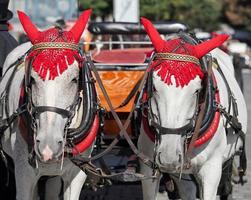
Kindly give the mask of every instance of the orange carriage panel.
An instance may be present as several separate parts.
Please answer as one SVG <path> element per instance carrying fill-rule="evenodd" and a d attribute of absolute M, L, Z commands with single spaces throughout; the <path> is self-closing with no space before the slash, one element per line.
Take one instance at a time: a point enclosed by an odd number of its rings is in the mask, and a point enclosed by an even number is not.
<path fill-rule="evenodd" d="M 126 98 L 133 88 L 137 83 L 144 73 L 144 71 L 99 71 L 99 74 L 101 78 L 105 88 L 109 96 L 111 101 L 114 108 L 118 107 Z M 111 112 L 110 114 L 110 109 L 98 84 L 96 84 L 97 89 L 99 98 L 100 98 L 101 105 L 109 112 L 105 122 L 104 132 L 109 135 L 114 135 L 118 134 L 120 130 L 118 126 L 113 118 Z M 134 98 L 132 98 L 129 103 L 125 106 L 121 108 L 116 109 L 116 112 L 119 116 L 123 123 L 126 119 L 128 115 L 132 108 L 134 102 Z M 131 134 L 131 127 L 128 127 L 128 133 Z"/>

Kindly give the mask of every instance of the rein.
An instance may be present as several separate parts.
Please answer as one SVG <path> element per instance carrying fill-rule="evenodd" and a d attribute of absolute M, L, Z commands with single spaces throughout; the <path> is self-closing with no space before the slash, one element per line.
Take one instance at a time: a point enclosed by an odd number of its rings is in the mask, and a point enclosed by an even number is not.
<path fill-rule="evenodd" d="M 111 112 L 116 122 L 120 129 L 119 135 L 115 138 L 109 146 L 102 152 L 92 157 L 87 159 L 83 163 L 83 159 L 74 158 L 73 162 L 77 165 L 91 177 L 90 184 L 95 188 L 99 183 L 103 184 L 106 179 L 126 182 L 137 181 L 147 179 L 153 179 L 160 175 L 159 174 L 154 161 L 149 158 L 139 151 L 132 141 L 126 130 L 129 125 L 131 121 L 132 115 L 136 107 L 138 102 L 134 104 L 124 125 L 122 125 L 121 121 L 118 116 L 113 107 L 110 99 L 103 84 L 101 79 L 95 66 L 91 59 L 89 54 L 86 54 L 86 59 L 92 70 L 100 87 L 103 94 L 107 102 Z M 136 156 L 137 155 L 140 160 L 149 167 L 153 169 L 153 176 L 147 176 L 137 173 L 128 169 L 121 173 L 117 173 L 110 175 L 103 172 L 102 170 L 91 164 L 91 162 L 100 158 L 112 150 L 113 148 L 123 136 Z M 147 76 L 148 71 L 146 70 L 136 92 L 136 96 L 139 96 L 144 86 Z M 149 67 L 152 60 L 153 60 L 154 56 L 151 56 L 151 60 L 148 64 L 147 68 Z"/>
<path fill-rule="evenodd" d="M 186 168 L 187 166 L 189 169 L 191 157 L 192 156 L 192 152 L 195 146 L 194 147 L 195 142 L 197 139 L 199 135 L 199 133 L 202 123 L 205 112 L 206 100 L 206 98 L 203 98 L 203 102 L 200 105 L 200 110 L 197 119 L 196 119 L 194 131 L 190 142 L 186 153 L 185 156 L 185 164 L 187 164 Z M 207 78 L 211 77 L 213 72 L 212 69 L 212 58 L 210 57 L 208 65 L 207 74 Z M 206 95 L 208 91 L 207 92 L 208 87 L 205 87 L 206 90 L 204 95 Z"/>
<path fill-rule="evenodd" d="M 11 125 L 17 118 L 19 116 L 27 111 L 26 106 L 25 104 L 24 104 L 17 109 L 16 110 L 13 114 L 10 115 L 9 112 L 9 91 L 13 80 L 17 71 L 24 61 L 24 59 L 26 56 L 31 50 L 30 48 L 25 54 L 18 58 L 15 62 L 10 65 L 1 78 L 1 81 L 5 75 L 6 77 L 6 75 L 10 69 L 14 67 L 14 68 L 7 83 L 6 84 L 5 88 L 1 95 L 0 100 L 0 134 L 5 134 L 4 133 L 4 131 L 10 127 L 11 127 Z M 6 117 L 7 118 L 3 119 L 3 112 L 4 108 L 3 107 L 5 104 L 5 109 Z"/>
<path fill-rule="evenodd" d="M 132 116 L 133 113 L 137 105 L 135 103 L 129 114 L 124 124 L 124 127 L 113 107 L 110 99 L 103 84 L 101 79 L 95 66 L 90 57 L 90 55 L 86 55 L 86 58 L 89 64 L 95 75 L 97 81 L 101 89 L 109 107 L 112 114 L 116 122 L 120 129 L 119 135 L 104 152 L 99 155 L 93 157 L 89 160 L 95 160 L 107 153 L 116 145 L 120 138 L 124 137 L 128 143 L 132 150 L 140 159 L 143 163 L 150 167 L 154 169 L 155 164 L 152 160 L 139 151 L 132 141 L 126 130 L 130 123 Z M 140 91 L 142 91 L 145 82 L 147 77 L 148 72 L 146 70 L 141 81 L 140 86 L 139 85 L 137 95 L 139 95 Z M 148 64 L 147 68 L 149 67 L 151 62 L 154 58 L 154 56 L 153 55 Z"/>

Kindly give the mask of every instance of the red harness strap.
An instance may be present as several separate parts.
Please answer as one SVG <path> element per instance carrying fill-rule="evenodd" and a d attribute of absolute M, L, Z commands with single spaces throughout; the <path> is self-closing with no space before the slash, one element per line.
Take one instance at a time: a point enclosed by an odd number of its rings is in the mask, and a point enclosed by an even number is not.
<path fill-rule="evenodd" d="M 92 126 L 89 131 L 85 139 L 83 140 L 79 143 L 75 145 L 75 146 L 72 150 L 72 154 L 75 155 L 76 155 L 83 152 L 90 147 L 93 143 L 97 135 L 99 128 L 99 117 L 100 116 L 96 115 Z"/>

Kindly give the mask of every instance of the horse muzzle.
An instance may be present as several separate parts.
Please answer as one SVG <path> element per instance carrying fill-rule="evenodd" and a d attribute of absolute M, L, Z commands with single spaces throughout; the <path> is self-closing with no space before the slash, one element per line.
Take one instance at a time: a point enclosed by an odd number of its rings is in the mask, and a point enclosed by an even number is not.
<path fill-rule="evenodd" d="M 161 154 L 163 153 L 159 152 L 156 157 L 156 163 L 161 171 L 163 172 L 167 172 L 171 173 L 178 172 L 181 170 L 182 164 L 182 155 L 180 154 L 176 156 L 178 157 L 174 157 L 173 159 L 170 159 L 163 155 Z"/>
<path fill-rule="evenodd" d="M 49 144 L 44 145 L 38 141 L 36 141 L 35 147 L 35 151 L 36 155 L 41 162 L 45 163 L 59 161 L 63 154 L 63 142 L 59 142 L 55 145 L 48 145 Z"/>

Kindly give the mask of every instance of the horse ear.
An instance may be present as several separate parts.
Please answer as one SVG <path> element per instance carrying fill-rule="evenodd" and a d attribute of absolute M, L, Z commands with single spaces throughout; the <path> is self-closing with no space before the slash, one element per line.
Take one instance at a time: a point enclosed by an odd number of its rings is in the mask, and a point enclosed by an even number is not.
<path fill-rule="evenodd" d="M 143 25 L 145 29 L 145 30 L 150 38 L 154 46 L 157 51 L 158 52 L 162 50 L 163 49 L 164 41 L 162 39 L 160 35 L 151 22 L 147 19 L 143 17 L 141 17 L 141 22 Z"/>
<path fill-rule="evenodd" d="M 76 43 L 78 43 L 83 32 L 87 23 L 92 12 L 92 10 L 90 9 L 86 10 L 80 15 L 80 16 L 73 27 L 72 27 L 70 31 L 71 31 L 74 37 Z"/>
<path fill-rule="evenodd" d="M 196 57 L 199 58 L 203 57 L 205 55 L 212 50 L 222 45 L 229 37 L 230 36 L 226 34 L 223 34 L 219 35 L 207 41 L 203 42 L 199 44 L 194 47 L 196 52 Z"/>
<path fill-rule="evenodd" d="M 31 41 L 33 43 L 39 36 L 40 32 L 37 28 L 32 22 L 28 16 L 23 12 L 21 11 L 16 11 L 18 12 L 18 16 L 21 23 L 28 37 Z"/>

